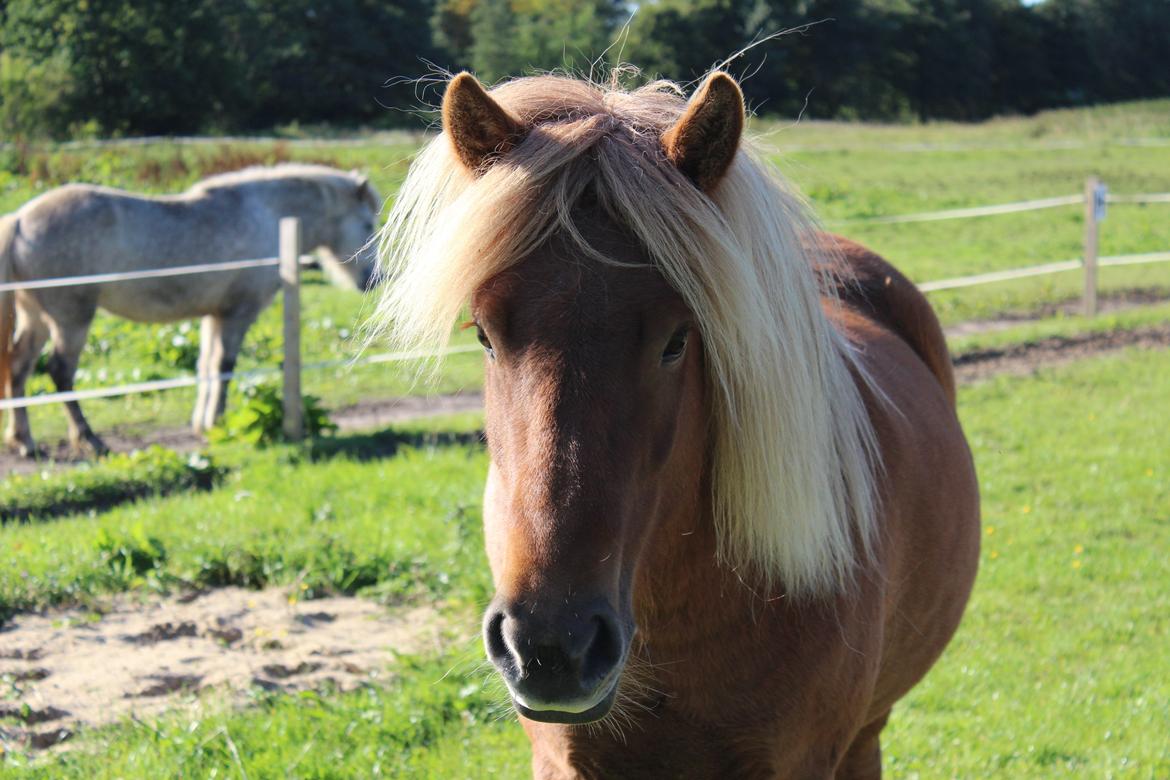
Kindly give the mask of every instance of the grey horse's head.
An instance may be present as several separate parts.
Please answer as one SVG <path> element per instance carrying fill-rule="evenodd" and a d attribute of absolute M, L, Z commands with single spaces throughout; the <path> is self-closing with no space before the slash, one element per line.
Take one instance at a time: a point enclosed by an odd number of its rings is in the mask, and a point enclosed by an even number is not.
<path fill-rule="evenodd" d="M 353 170 L 348 176 L 340 177 L 338 197 L 330 198 L 329 232 L 330 238 L 321 249 L 320 255 L 323 269 L 331 279 L 364 291 L 373 287 L 377 278 L 377 244 L 375 235 L 377 217 L 382 205 L 382 199 L 367 177 Z"/>

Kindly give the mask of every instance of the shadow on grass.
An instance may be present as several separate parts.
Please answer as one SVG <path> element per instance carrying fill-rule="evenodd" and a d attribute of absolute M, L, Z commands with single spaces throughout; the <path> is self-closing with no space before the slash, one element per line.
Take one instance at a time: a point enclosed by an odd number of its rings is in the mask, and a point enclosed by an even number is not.
<path fill-rule="evenodd" d="M 314 439 L 307 448 L 310 461 L 321 461 L 341 457 L 361 462 L 393 457 L 402 447 L 425 449 L 458 446 L 484 446 L 486 440 L 483 430 L 467 431 L 407 431 L 388 429 L 382 431 Z"/>

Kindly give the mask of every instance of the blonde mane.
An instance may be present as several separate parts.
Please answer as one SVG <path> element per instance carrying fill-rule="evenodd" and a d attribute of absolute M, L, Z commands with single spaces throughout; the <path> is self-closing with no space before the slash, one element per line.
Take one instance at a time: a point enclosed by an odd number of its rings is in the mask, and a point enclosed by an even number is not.
<path fill-rule="evenodd" d="M 574 225 L 573 209 L 586 189 L 637 239 L 694 313 L 704 345 L 712 405 L 712 508 L 721 559 L 793 594 L 830 592 L 848 584 L 859 560 L 869 556 L 875 535 L 875 440 L 853 373 L 865 379 L 851 347 L 834 329 L 822 312 L 817 275 L 805 244 L 815 228 L 802 201 L 745 141 L 725 178 L 708 198 L 665 160 L 659 138 L 681 115 L 687 103 L 675 85 L 660 81 L 629 92 L 566 77 L 541 76 L 510 81 L 491 91 L 492 97 L 532 128 L 516 147 L 476 177 L 463 167 L 443 134 L 429 143 L 414 162 L 381 236 L 387 286 L 376 317 L 378 329 L 405 350 L 444 346 L 461 309 L 479 286 L 557 234 L 567 235 L 596 258 Z"/>

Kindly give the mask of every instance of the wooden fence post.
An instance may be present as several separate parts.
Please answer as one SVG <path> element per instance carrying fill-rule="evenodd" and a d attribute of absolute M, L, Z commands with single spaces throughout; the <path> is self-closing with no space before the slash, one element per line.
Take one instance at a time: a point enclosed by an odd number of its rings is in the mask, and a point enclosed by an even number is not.
<path fill-rule="evenodd" d="M 1095 316 L 1098 308 L 1097 293 L 1098 259 L 1098 236 L 1100 215 L 1098 209 L 1102 204 L 1097 203 L 1100 180 L 1095 176 L 1091 176 L 1086 180 L 1085 189 L 1083 265 L 1084 271 L 1083 314 L 1090 317 Z"/>
<path fill-rule="evenodd" d="M 301 389 L 300 307 L 299 291 L 300 281 L 301 227 L 300 220 L 296 218 L 281 218 L 279 228 L 280 274 L 283 293 L 283 341 L 284 345 L 283 374 L 283 433 L 289 441 L 299 441 L 304 437 L 303 404 Z"/>

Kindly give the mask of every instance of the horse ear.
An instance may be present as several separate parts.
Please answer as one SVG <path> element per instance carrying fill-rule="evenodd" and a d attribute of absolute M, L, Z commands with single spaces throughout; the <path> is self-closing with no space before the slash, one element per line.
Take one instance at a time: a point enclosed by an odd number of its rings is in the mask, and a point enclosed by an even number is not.
<path fill-rule="evenodd" d="M 710 192 L 723 178 L 735 157 L 744 126 L 745 112 L 742 92 L 733 78 L 724 72 L 718 71 L 709 76 L 691 98 L 682 116 L 662 137 L 662 144 L 668 159 L 685 174 L 704 192 Z"/>
<path fill-rule="evenodd" d="M 370 185 L 370 181 L 368 176 L 361 175 L 356 181 L 357 186 L 356 195 L 359 201 L 363 201 L 369 198 L 371 192 Z"/>
<path fill-rule="evenodd" d="M 460 161 L 472 172 L 479 171 L 512 148 L 523 133 L 523 124 L 488 94 L 476 78 L 469 73 L 463 72 L 454 77 L 449 83 L 445 92 L 442 105 L 443 129 L 449 138 Z"/>

